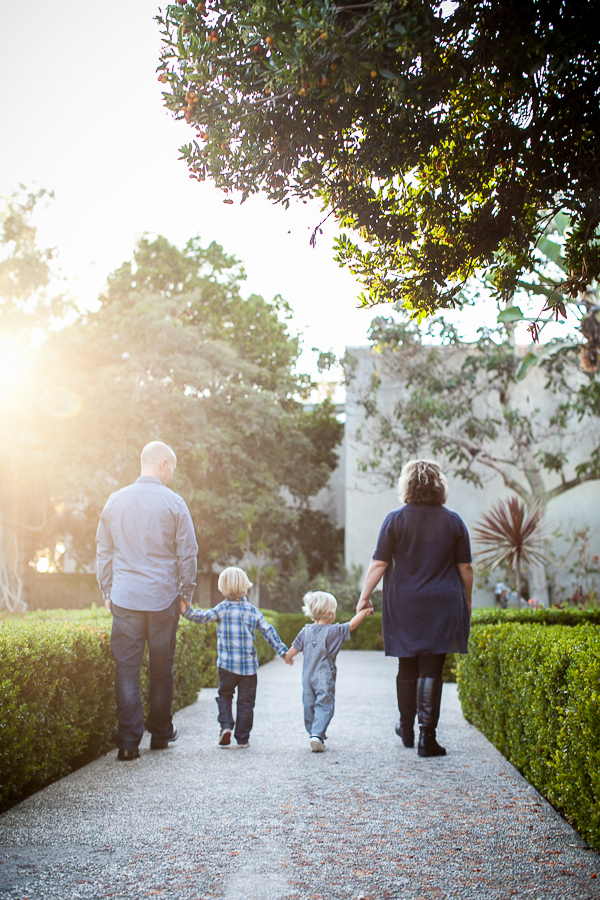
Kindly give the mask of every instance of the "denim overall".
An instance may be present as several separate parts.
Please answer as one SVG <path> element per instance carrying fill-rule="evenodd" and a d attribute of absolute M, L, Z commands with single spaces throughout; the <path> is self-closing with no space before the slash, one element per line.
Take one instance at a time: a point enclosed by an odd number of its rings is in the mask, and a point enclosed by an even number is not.
<path fill-rule="evenodd" d="M 303 647 L 303 699 L 306 730 L 310 735 L 325 739 L 326 731 L 334 712 L 336 668 L 334 660 L 328 654 L 325 643 L 330 625 L 312 625 L 306 629 Z"/>

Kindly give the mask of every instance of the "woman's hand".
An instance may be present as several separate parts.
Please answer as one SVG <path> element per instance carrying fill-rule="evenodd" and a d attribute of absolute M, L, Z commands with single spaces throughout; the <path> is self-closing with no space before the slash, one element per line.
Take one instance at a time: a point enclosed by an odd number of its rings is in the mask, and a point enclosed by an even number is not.
<path fill-rule="evenodd" d="M 372 603 L 370 599 L 365 597 L 361 597 L 357 603 L 356 612 L 357 614 L 366 608 L 368 610 L 367 615 L 374 615 L 374 608 Z"/>

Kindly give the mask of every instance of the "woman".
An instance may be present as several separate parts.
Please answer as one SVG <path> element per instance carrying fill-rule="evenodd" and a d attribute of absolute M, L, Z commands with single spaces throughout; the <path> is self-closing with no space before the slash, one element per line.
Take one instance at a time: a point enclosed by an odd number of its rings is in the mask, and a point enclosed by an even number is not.
<path fill-rule="evenodd" d="M 466 653 L 470 626 L 473 577 L 469 536 L 466 526 L 457 514 L 444 508 L 447 497 L 447 480 L 437 463 L 427 460 L 411 460 L 402 469 L 398 486 L 400 497 L 406 505 L 388 514 L 381 528 L 376 549 L 366 574 L 357 612 L 366 607 L 372 609 L 370 596 L 383 575 L 383 636 L 386 655 L 398 657 L 397 693 L 400 716 L 396 731 L 406 747 L 414 747 L 414 718 L 417 713 L 420 730 L 418 753 L 421 757 L 446 755 L 446 750 L 437 743 L 436 734 L 442 691 L 442 672 L 446 654 L 454 652 Z"/>

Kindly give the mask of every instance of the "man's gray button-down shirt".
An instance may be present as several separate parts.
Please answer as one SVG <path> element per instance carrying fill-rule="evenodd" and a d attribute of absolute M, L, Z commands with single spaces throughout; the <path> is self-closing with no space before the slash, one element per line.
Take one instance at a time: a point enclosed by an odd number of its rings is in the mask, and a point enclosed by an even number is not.
<path fill-rule="evenodd" d="M 117 606 L 138 610 L 162 610 L 171 605 L 179 594 L 191 602 L 196 580 L 198 547 L 191 515 L 184 500 L 155 477 L 141 476 L 133 483 L 112 494 L 108 499 L 102 512 L 96 536 L 97 548 L 97 575 L 100 588 Z"/>

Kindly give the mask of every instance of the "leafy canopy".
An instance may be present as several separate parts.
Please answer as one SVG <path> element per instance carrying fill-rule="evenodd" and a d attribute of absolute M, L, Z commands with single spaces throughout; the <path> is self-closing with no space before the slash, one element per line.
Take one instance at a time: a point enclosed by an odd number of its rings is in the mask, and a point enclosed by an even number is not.
<path fill-rule="evenodd" d="M 599 192 L 600 70 L 597 57 L 600 23 L 585 0 L 457 0 L 452 4 L 411 0 L 277 2 L 273 0 L 202 0 L 196 5 L 180 0 L 161 19 L 164 46 L 159 67 L 166 105 L 194 128 L 194 137 L 182 151 L 194 179 L 211 178 L 226 191 L 241 191 L 243 197 L 263 189 L 273 201 L 287 203 L 293 197 L 315 196 L 346 225 L 368 243 L 342 236 L 337 257 L 360 276 L 367 290 L 363 304 L 394 300 L 418 315 L 460 303 L 460 288 L 479 267 L 491 270 L 499 295 L 510 296 L 520 272 L 531 267 L 533 250 L 548 221 L 561 209 L 569 216 L 565 294 L 575 297 L 600 273 Z M 550 305 L 563 301 L 553 294 Z"/>

